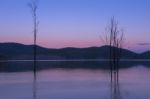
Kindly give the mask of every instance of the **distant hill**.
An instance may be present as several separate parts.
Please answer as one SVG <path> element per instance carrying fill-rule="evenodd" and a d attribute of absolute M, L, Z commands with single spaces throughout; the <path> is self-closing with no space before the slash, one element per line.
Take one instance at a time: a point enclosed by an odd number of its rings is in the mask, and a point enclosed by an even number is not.
<path fill-rule="evenodd" d="M 94 47 L 82 48 L 71 48 L 54 49 L 46 48 L 38 46 L 37 47 L 37 58 L 40 59 L 108 59 L 109 57 L 109 46 Z M 2 58 L 4 57 L 8 59 L 33 59 L 33 45 L 27 45 L 15 43 L 0 43 L 0 57 Z M 126 49 L 122 49 L 122 59 L 145 59 L 150 58 L 150 50 L 149 52 L 141 53 L 143 54 L 138 54 L 134 52 L 130 51 Z"/>
<path fill-rule="evenodd" d="M 150 51 L 146 51 L 146 52 L 140 54 L 140 57 L 144 59 L 150 59 Z"/>

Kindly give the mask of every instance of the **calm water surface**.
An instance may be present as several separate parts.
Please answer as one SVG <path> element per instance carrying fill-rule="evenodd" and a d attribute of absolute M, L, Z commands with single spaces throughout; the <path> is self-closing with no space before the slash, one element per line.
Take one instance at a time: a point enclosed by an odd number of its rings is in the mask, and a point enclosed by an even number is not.
<path fill-rule="evenodd" d="M 111 94 L 110 81 L 110 76 L 109 71 L 105 70 L 97 69 L 90 70 L 92 69 L 56 69 L 52 69 L 42 70 L 37 73 L 37 99 L 110 99 Z M 123 99 L 149 99 L 150 95 L 150 76 L 149 78 L 150 73 L 150 69 L 141 65 L 137 65 L 137 66 L 130 68 L 125 69 L 121 69 L 119 73 L 119 82 L 120 94 L 122 98 Z M 0 99 L 33 99 L 32 97 L 33 73 L 31 72 L 2 72 L 4 73 L 0 73 Z"/>

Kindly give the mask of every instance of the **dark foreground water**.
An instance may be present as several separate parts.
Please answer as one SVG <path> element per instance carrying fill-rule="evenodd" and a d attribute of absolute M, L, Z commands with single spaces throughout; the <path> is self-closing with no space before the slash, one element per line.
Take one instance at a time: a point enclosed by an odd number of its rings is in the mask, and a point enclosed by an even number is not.
<path fill-rule="evenodd" d="M 41 70 L 37 72 L 37 99 L 111 99 L 110 75 L 110 74 L 107 69 L 97 68 L 92 69 L 92 68 L 47 68 L 45 69 L 41 69 Z M 0 76 L 0 99 L 33 99 L 33 72 L 31 71 L 23 71 L 19 72 L 19 68 L 16 72 L 14 68 L 13 68 L 14 64 L 10 63 L 8 64 L 10 65 L 7 64 L 5 69 L 5 65 L 2 65 L 2 69 L 6 71 L 1 71 Z M 146 66 L 137 64 L 137 65 L 132 66 L 128 66 L 128 68 L 124 68 L 120 69 L 119 74 L 119 93 L 121 97 L 121 99 L 149 99 L 150 97 L 150 69 Z M 24 63 L 20 63 L 18 65 L 20 64 L 20 69 L 22 65 L 24 67 L 29 65 Z M 8 67 L 13 69 L 13 72 L 9 70 L 7 72 Z M 64 64 L 59 64 L 59 66 L 63 66 L 64 67 Z M 96 63 L 93 63 L 93 67 L 95 67 L 94 64 Z M 75 63 L 73 63 L 74 65 L 75 67 Z M 91 62 L 90 67 L 92 64 Z M 83 62 L 82 65 L 84 65 Z M 43 66 L 45 66 L 44 63 Z M 85 67 L 87 66 L 82 66 Z"/>

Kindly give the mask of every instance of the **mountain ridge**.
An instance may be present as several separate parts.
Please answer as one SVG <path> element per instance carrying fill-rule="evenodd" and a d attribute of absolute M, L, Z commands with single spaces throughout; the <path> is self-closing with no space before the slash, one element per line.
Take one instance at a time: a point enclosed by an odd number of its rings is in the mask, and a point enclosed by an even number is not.
<path fill-rule="evenodd" d="M 57 48 L 48 48 L 42 47 L 38 45 L 37 46 L 37 59 L 71 59 L 108 59 L 109 57 L 109 48 L 111 48 L 107 45 L 106 45 L 99 47 L 92 47 L 80 48 L 70 47 L 55 49 Z M 0 43 L 0 56 L 1 58 L 5 57 L 5 59 L 33 59 L 33 45 L 28 45 L 17 43 L 10 42 L 6 43 Z M 140 54 L 123 48 L 122 51 L 122 59 L 149 59 L 150 57 L 150 51 L 145 52 Z"/>

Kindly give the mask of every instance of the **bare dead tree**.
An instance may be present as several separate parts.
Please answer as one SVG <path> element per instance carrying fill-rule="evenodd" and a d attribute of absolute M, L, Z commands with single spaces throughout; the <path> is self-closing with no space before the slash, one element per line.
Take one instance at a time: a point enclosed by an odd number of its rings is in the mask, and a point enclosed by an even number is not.
<path fill-rule="evenodd" d="M 119 29 L 118 24 L 114 17 L 112 17 L 110 23 L 111 24 L 107 27 L 106 32 L 104 37 L 101 37 L 102 41 L 107 45 L 109 45 L 109 60 L 111 79 L 111 90 L 113 94 L 112 98 L 115 99 L 121 99 L 119 85 L 119 62 L 121 58 L 121 54 L 122 52 L 121 50 L 123 46 L 122 47 L 123 43 L 123 39 L 124 35 L 123 36 L 123 31 Z"/>
<path fill-rule="evenodd" d="M 36 99 L 36 93 L 37 87 L 36 89 L 36 84 L 37 76 L 36 78 L 37 64 L 36 62 L 37 58 L 37 39 L 38 27 L 39 23 L 37 17 L 38 4 L 38 0 L 30 0 L 32 1 L 28 4 L 31 11 L 32 16 L 33 20 L 33 32 L 34 36 L 32 37 L 34 37 L 34 41 L 32 42 L 34 42 L 33 51 L 33 56 L 34 64 L 33 69 L 34 75 L 33 90 L 33 99 Z"/>
<path fill-rule="evenodd" d="M 111 72 L 111 82 L 112 86 L 111 84 L 113 94 L 112 98 L 115 99 L 121 99 L 119 84 L 119 63 L 121 56 L 121 52 L 123 40 L 123 32 L 120 30 L 119 29 L 117 21 L 114 18 L 114 16 L 111 20 L 110 26 L 109 30 L 110 30 L 109 44 L 110 48 L 110 56 L 111 62 L 110 60 Z"/>

